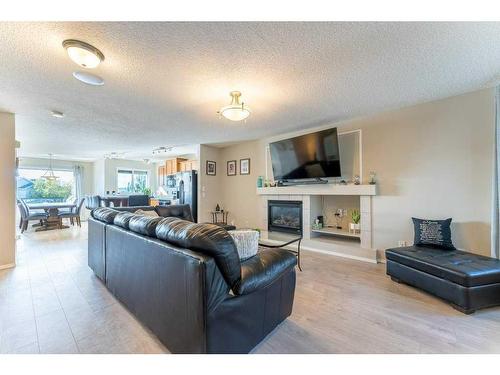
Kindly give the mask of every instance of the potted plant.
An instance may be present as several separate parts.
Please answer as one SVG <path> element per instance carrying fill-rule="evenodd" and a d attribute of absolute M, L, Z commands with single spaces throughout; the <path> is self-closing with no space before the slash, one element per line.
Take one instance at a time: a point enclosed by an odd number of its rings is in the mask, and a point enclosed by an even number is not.
<path fill-rule="evenodd" d="M 355 233 L 360 233 L 360 221 L 361 217 L 360 212 L 358 209 L 353 209 L 351 213 L 351 218 L 352 222 L 350 223 L 349 230 L 352 233 L 357 234 Z"/>

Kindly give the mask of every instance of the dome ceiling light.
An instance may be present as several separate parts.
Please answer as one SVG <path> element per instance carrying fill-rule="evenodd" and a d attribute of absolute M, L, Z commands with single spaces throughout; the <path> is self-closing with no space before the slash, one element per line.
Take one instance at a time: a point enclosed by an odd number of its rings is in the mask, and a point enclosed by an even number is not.
<path fill-rule="evenodd" d="M 246 107 L 243 101 L 240 103 L 241 92 L 237 91 L 233 91 L 229 94 L 232 97 L 230 105 L 222 108 L 217 112 L 222 116 L 223 116 L 227 119 L 233 121 L 240 121 L 244 120 L 249 116 L 251 112 L 247 105 Z"/>
<path fill-rule="evenodd" d="M 68 39 L 63 41 L 62 45 L 66 50 L 70 59 L 81 67 L 90 69 L 95 68 L 105 59 L 103 54 L 100 50 L 93 46 L 87 43 L 77 40 L 72 39 Z"/>
<path fill-rule="evenodd" d="M 56 118 L 64 118 L 64 113 L 63 113 L 59 111 L 53 110 L 52 112 L 51 110 L 51 115 Z"/>

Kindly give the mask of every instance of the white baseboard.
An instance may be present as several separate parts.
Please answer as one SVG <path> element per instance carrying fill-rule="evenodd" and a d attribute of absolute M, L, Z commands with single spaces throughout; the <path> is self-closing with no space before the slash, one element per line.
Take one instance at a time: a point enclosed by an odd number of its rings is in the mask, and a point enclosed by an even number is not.
<path fill-rule="evenodd" d="M 11 263 L 11 264 L 0 265 L 0 270 L 12 268 L 13 268 L 17 265 L 15 263 Z"/>
<path fill-rule="evenodd" d="M 363 257 L 356 256 L 338 252 L 322 250 L 321 249 L 303 248 L 301 246 L 301 251 L 307 251 L 314 252 L 335 256 L 351 259 L 370 263 L 375 264 L 379 263 L 375 260 Z"/>

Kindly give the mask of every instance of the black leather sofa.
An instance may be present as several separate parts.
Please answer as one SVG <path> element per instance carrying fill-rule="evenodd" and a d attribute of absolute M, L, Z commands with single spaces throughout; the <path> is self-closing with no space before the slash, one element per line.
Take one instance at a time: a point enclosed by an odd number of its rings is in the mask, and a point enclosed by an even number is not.
<path fill-rule="evenodd" d="M 387 273 L 395 281 L 404 283 L 422 289 L 447 301 L 456 309 L 466 314 L 470 314 L 479 309 L 493 306 L 500 305 L 500 260 L 458 250 L 446 250 L 424 246 L 412 246 L 386 250 L 387 268 Z"/>
<path fill-rule="evenodd" d="M 280 249 L 270 249 L 259 253 L 250 259 L 240 262 L 234 242 L 226 230 L 212 224 L 198 224 L 173 217 L 154 217 L 142 216 L 109 208 L 93 209 L 89 223 L 88 257 L 89 265 L 112 293 L 174 353 L 246 353 L 252 350 L 262 339 L 292 313 L 296 277 L 295 273 L 296 257 L 290 252 Z"/>

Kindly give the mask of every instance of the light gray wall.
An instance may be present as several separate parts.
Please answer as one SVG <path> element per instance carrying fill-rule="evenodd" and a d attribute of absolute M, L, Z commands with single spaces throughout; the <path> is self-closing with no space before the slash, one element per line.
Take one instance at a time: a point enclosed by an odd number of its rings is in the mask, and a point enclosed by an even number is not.
<path fill-rule="evenodd" d="M 147 170 L 149 174 L 150 187 L 151 187 L 153 194 L 158 187 L 157 180 L 157 167 L 155 163 L 148 164 L 142 161 L 138 161 L 122 159 L 99 159 L 93 163 L 94 165 L 94 193 L 100 195 L 104 195 L 106 191 L 117 191 L 117 168 L 143 170 Z"/>
<path fill-rule="evenodd" d="M 0 269 L 15 265 L 15 217 L 16 209 L 15 186 L 15 171 L 16 167 L 15 158 L 15 119 L 14 114 L 0 112 L 0 208 L 0 237 L 1 241 L 0 246 Z"/>
<path fill-rule="evenodd" d="M 379 250 L 397 246 L 398 240 L 405 240 L 413 244 L 412 216 L 426 218 L 453 218 L 452 230 L 454 241 L 457 247 L 486 255 L 490 255 L 491 194 L 494 123 L 494 93 L 492 89 L 488 89 L 340 123 L 326 124 L 320 128 L 308 129 L 271 138 L 243 143 L 224 148 L 219 151 L 218 175 L 222 171 L 217 190 L 210 198 L 211 202 L 220 201 L 230 213 L 230 217 L 240 226 L 259 226 L 259 199 L 255 192 L 257 176 L 266 174 L 266 147 L 269 142 L 337 125 L 340 131 L 363 129 L 363 182 L 368 182 L 370 170 L 377 173 L 379 193 L 373 200 L 373 244 Z M 225 177 L 225 161 L 246 157 L 252 158 L 251 176 Z M 267 169 L 270 174 L 271 168 L 268 162 Z"/>
<path fill-rule="evenodd" d="M 82 183 L 83 194 L 85 195 L 92 194 L 94 189 L 94 166 L 92 162 L 87 162 L 64 160 L 52 159 L 52 165 L 54 169 L 67 170 L 71 171 L 75 165 L 79 165 L 83 168 Z M 19 161 L 19 168 L 29 168 L 45 170 L 48 168 L 49 163 L 49 159 L 21 157 Z"/>

